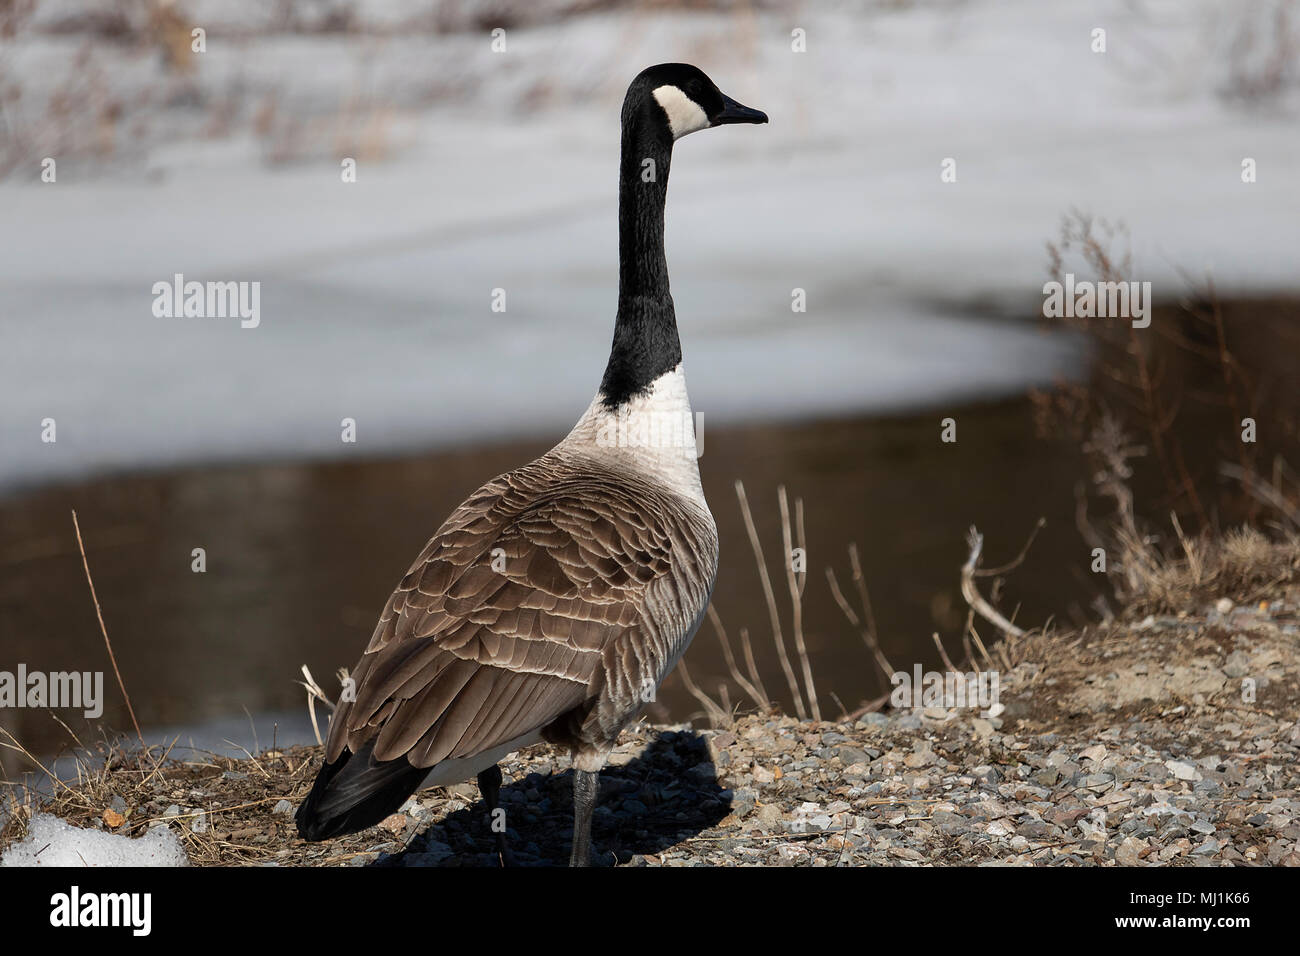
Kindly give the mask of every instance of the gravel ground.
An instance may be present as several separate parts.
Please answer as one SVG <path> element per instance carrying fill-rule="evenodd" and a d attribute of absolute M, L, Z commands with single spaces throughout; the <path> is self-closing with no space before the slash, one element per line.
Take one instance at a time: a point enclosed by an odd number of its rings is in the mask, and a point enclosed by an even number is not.
<path fill-rule="evenodd" d="M 604 865 L 1300 865 L 1298 675 L 1300 588 L 1292 586 L 1240 607 L 1222 598 L 1194 613 L 1123 623 L 1063 635 L 1039 634 L 999 644 L 1001 702 L 987 711 L 929 709 L 867 714 L 856 721 L 810 723 L 782 716 L 742 716 L 723 729 L 640 725 L 625 733 L 603 774 L 593 833 L 597 862 Z M 49 810 L 77 825 L 137 835 L 159 825 L 173 828 L 196 864 L 442 866 L 498 864 L 485 808 L 473 783 L 422 791 L 379 827 L 326 843 L 309 845 L 297 837 L 291 817 L 319 765 L 318 747 L 260 753 L 255 761 L 217 758 L 156 766 L 149 758 L 122 758 Z M 502 796 L 512 851 L 521 865 L 566 864 L 572 823 L 568 756 L 542 746 L 505 760 Z"/>
<path fill-rule="evenodd" d="M 641 865 L 1299 865 L 1300 845 L 1297 698 L 1297 597 L 1293 589 L 1285 599 L 1238 608 L 1223 599 L 1199 615 L 1159 618 L 1061 637 L 1033 636 L 1011 650 L 1015 665 L 1001 675 L 1001 706 L 984 713 L 939 709 L 869 714 L 854 722 L 803 723 L 788 717 L 743 716 L 730 728 L 642 727 L 627 733 L 604 774 L 593 839 L 602 862 Z M 405 848 L 376 847 L 355 857 L 347 846 L 312 847 L 306 859 L 348 856 L 349 862 L 406 865 L 492 864 L 496 860 L 476 787 L 470 784 L 420 795 L 384 825 Z M 562 754 L 541 752 L 506 761 L 504 798 L 513 850 L 520 864 L 563 863 L 570 824 L 569 777 Z"/>

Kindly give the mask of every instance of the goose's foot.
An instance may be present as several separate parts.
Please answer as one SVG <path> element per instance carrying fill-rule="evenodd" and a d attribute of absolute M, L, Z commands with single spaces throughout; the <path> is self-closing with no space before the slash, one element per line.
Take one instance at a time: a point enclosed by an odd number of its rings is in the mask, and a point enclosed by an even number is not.
<path fill-rule="evenodd" d="M 515 866 L 516 862 L 508 846 L 504 811 L 499 812 L 499 793 L 503 778 L 499 765 L 494 766 L 479 773 L 477 777 L 477 781 L 488 810 L 488 824 L 494 833 L 497 851 L 498 863 L 501 867 Z"/>
<path fill-rule="evenodd" d="M 570 867 L 589 867 L 591 860 L 590 834 L 592 818 L 598 795 L 599 783 L 598 771 L 588 771 L 574 768 L 574 835 Z"/>

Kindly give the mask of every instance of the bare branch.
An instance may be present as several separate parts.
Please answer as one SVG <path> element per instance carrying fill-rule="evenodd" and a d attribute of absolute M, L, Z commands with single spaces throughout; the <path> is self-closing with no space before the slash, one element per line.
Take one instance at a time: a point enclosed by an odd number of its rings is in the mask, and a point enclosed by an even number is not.
<path fill-rule="evenodd" d="M 1026 633 L 1009 621 L 980 595 L 974 580 L 974 573 L 979 563 L 983 545 L 983 537 L 973 525 L 968 536 L 970 551 L 967 562 L 963 565 L 961 575 L 961 588 L 963 596 L 969 605 L 982 617 L 1007 634 L 1019 638 Z"/>

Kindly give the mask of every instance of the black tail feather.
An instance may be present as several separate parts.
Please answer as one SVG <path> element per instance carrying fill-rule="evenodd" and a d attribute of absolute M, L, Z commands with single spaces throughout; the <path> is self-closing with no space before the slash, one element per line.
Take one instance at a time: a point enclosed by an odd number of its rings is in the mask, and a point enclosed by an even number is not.
<path fill-rule="evenodd" d="M 371 746 L 367 744 L 355 755 L 345 749 L 338 759 L 321 767 L 309 794 L 297 811 L 295 818 L 300 835 L 307 841 L 320 841 L 362 830 L 378 823 L 396 811 L 418 787 L 429 769 L 413 767 L 404 756 L 386 761 L 375 761 Z"/>

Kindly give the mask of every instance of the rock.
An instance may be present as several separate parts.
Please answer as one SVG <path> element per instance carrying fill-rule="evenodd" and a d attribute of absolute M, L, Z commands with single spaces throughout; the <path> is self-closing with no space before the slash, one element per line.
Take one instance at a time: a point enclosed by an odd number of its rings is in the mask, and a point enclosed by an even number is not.
<path fill-rule="evenodd" d="M 908 767 L 913 769 L 927 766 L 935 762 L 936 758 L 929 745 L 928 742 L 922 742 L 917 744 L 913 752 L 907 755 L 904 760 L 904 764 Z"/>
<path fill-rule="evenodd" d="M 1226 677 L 1237 679 L 1248 675 L 1251 670 L 1251 659 L 1244 651 L 1236 650 L 1229 655 L 1223 669 Z"/>
<path fill-rule="evenodd" d="M 1061 807 L 1051 811 L 1046 814 L 1048 820 L 1055 825 L 1067 827 L 1073 825 L 1082 818 L 1087 816 L 1091 812 L 1090 808 L 1081 806 L 1072 808 Z"/>
<path fill-rule="evenodd" d="M 832 818 L 826 814 L 818 814 L 807 821 L 809 827 L 814 830 L 823 831 L 830 829 L 832 822 Z"/>
<path fill-rule="evenodd" d="M 1102 792 L 1109 789 L 1115 785 L 1115 778 L 1113 774 L 1103 773 L 1085 775 L 1079 782 L 1080 785 L 1096 792 Z"/>
<path fill-rule="evenodd" d="M 1140 853 L 1147 849 L 1147 842 L 1137 839 L 1132 836 L 1127 836 L 1115 849 L 1115 862 L 1122 866 L 1141 866 L 1141 858 Z"/>
<path fill-rule="evenodd" d="M 688 769 L 685 775 L 689 781 L 697 785 L 706 785 L 715 782 L 717 778 L 717 769 L 713 763 L 705 762 L 696 765 Z"/>
<path fill-rule="evenodd" d="M 763 830 L 771 830 L 780 824 L 784 818 L 780 806 L 769 803 L 758 808 L 754 815 L 757 823 Z"/>
<path fill-rule="evenodd" d="M 732 812 L 741 818 L 747 816 L 754 808 L 757 802 L 757 792 L 751 788 L 738 788 L 732 796 L 731 803 Z"/>
<path fill-rule="evenodd" d="M 780 864 L 790 866 L 798 865 L 806 862 L 808 857 L 808 850 L 803 846 L 796 844 L 782 844 L 777 849 L 777 856 Z"/>
<path fill-rule="evenodd" d="M 294 812 L 294 806 L 286 799 L 280 799 L 275 805 L 272 811 L 273 815 L 292 815 Z"/>
<path fill-rule="evenodd" d="M 1058 829 L 1050 824 L 1040 821 L 1030 821 L 1022 824 L 1015 829 L 1017 834 L 1033 841 L 1046 841 L 1056 839 L 1059 834 Z"/>
<path fill-rule="evenodd" d="M 1202 777 L 1195 765 L 1187 762 L 1171 760 L 1166 760 L 1164 765 L 1174 777 L 1180 780 L 1191 781 L 1200 781 Z"/>
<path fill-rule="evenodd" d="M 846 768 L 858 764 L 868 765 L 872 759 L 868 753 L 861 749 L 853 747 L 842 746 L 837 749 L 835 753 Z"/>

